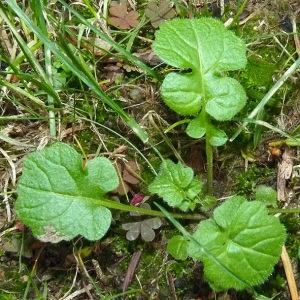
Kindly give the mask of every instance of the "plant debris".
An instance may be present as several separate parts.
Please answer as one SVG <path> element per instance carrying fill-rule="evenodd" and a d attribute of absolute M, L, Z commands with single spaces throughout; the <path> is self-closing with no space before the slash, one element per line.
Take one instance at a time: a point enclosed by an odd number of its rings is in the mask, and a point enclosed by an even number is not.
<path fill-rule="evenodd" d="M 111 7 L 109 11 L 111 15 L 112 16 L 108 18 L 108 22 L 112 25 L 121 29 L 125 29 L 136 28 L 139 22 L 138 21 L 139 13 L 136 11 L 127 11 L 127 6 L 124 4 L 121 4 Z"/>
<path fill-rule="evenodd" d="M 161 23 L 166 20 L 173 19 L 176 15 L 176 11 L 170 6 L 170 2 L 167 0 L 163 0 L 160 4 L 156 1 L 151 1 L 149 2 L 145 11 L 146 16 L 150 19 L 151 23 L 154 28 L 158 28 Z"/>

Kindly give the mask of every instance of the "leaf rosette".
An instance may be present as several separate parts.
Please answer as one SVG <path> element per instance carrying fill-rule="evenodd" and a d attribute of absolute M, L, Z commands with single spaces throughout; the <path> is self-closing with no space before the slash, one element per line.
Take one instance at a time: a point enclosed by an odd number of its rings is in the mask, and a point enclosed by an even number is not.
<path fill-rule="evenodd" d="M 207 114 L 219 121 L 229 120 L 242 109 L 246 102 L 246 95 L 241 85 L 234 79 L 225 76 L 227 71 L 237 70 L 246 66 L 246 47 L 243 41 L 228 30 L 224 26 L 220 21 L 206 18 L 201 19 L 183 20 L 173 20 L 164 22 L 156 33 L 156 39 L 153 45 L 154 52 L 164 61 L 168 64 L 177 68 L 183 69 L 184 72 L 180 73 L 171 72 L 165 77 L 161 90 L 162 96 L 166 104 L 177 113 L 184 115 L 192 115 L 196 117 L 188 126 L 187 132 L 191 137 L 198 138 L 202 137 L 208 129 L 206 127 L 211 125 L 206 121 L 205 114 Z M 217 146 L 226 142 L 226 135 L 221 131 L 214 128 L 218 141 L 214 144 Z M 199 116 L 202 110 L 202 117 Z M 222 141 L 219 139 L 222 134 Z"/>

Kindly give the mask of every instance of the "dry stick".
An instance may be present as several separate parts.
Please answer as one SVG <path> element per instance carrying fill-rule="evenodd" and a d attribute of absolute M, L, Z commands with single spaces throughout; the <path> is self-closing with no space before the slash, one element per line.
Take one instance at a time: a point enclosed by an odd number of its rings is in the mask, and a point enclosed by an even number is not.
<path fill-rule="evenodd" d="M 297 300 L 299 299 L 298 295 L 297 288 L 291 264 L 288 253 L 287 252 L 285 246 L 283 246 L 282 249 L 281 260 L 282 260 L 286 276 L 292 300 Z"/>
<path fill-rule="evenodd" d="M 93 288 L 92 284 L 90 284 L 85 287 L 81 289 L 74 292 L 66 298 L 63 299 L 65 300 L 71 300 L 75 298 L 80 295 L 85 293 Z"/>
<path fill-rule="evenodd" d="M 123 293 L 127 291 L 132 281 L 137 268 L 139 263 L 142 252 L 143 251 L 139 250 L 135 252 L 132 257 L 126 274 L 123 286 Z"/>
<path fill-rule="evenodd" d="M 5 180 L 4 192 L 4 196 L 3 203 L 5 204 L 7 217 L 7 221 L 10 222 L 11 222 L 12 219 L 11 214 L 11 210 L 9 202 L 9 199 L 7 193 L 7 189 L 9 180 L 8 176 Z"/>
<path fill-rule="evenodd" d="M 299 38 L 297 34 L 297 30 L 296 26 L 295 17 L 293 17 L 292 20 L 293 31 L 294 35 L 294 39 L 296 50 L 297 53 L 300 58 L 300 43 Z"/>
<path fill-rule="evenodd" d="M 291 263 L 290 259 L 285 246 L 283 246 L 282 249 L 281 259 L 283 264 L 290 292 L 292 300 L 298 300 L 299 298 L 297 290 L 297 286 L 295 280 Z M 292 22 L 293 24 L 294 40 L 296 48 L 296 52 L 300 58 L 300 43 L 299 38 L 297 34 L 295 19 L 293 18 Z"/>
<path fill-rule="evenodd" d="M 64 295 L 63 297 L 58 300 L 66 300 L 69 296 L 69 295 L 74 287 L 76 283 L 78 272 L 78 265 L 77 263 L 76 268 L 75 274 L 74 276 L 71 287 L 69 289 Z"/>
<path fill-rule="evenodd" d="M 11 168 L 11 181 L 13 186 L 17 185 L 16 184 L 16 169 L 15 164 L 14 164 L 12 159 L 8 154 L 6 151 L 1 148 L 0 147 L 0 151 L 5 158 L 9 164 Z"/>

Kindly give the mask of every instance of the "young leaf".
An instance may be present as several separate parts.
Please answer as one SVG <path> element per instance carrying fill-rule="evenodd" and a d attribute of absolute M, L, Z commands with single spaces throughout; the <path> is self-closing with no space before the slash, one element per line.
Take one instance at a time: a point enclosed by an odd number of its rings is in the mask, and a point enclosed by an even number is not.
<path fill-rule="evenodd" d="M 182 236 L 178 235 L 177 236 L 173 236 L 170 240 L 167 246 L 167 252 L 172 255 L 175 259 L 182 260 L 186 260 L 188 256 L 188 251 L 187 251 L 189 243 L 188 239 Z"/>
<path fill-rule="evenodd" d="M 271 206 L 276 208 L 278 207 L 277 198 L 277 192 L 272 188 L 267 186 L 261 185 L 257 187 L 256 192 L 256 200 L 261 201 L 266 206 Z"/>
<path fill-rule="evenodd" d="M 179 207 L 186 201 L 192 202 L 193 199 L 200 193 L 202 186 L 201 182 L 195 179 L 194 178 L 194 173 L 192 169 L 188 167 L 184 167 L 181 163 L 176 164 L 169 160 L 164 160 L 161 165 L 160 171 L 154 181 L 149 185 L 148 190 L 153 193 L 157 193 L 161 197 L 171 206 L 174 207 L 174 206 Z M 185 203 L 182 209 L 186 210 L 190 206 Z"/>
<path fill-rule="evenodd" d="M 197 116 L 201 113 L 201 109 L 211 116 L 220 121 L 229 120 L 245 105 L 246 99 L 246 95 L 241 85 L 233 78 L 225 77 L 224 72 L 239 69 L 245 67 L 246 63 L 246 48 L 244 42 L 224 27 L 222 23 L 214 19 L 202 18 L 203 19 L 175 20 L 164 22 L 156 33 L 156 39 L 153 45 L 154 52 L 163 60 L 170 65 L 182 69 L 191 70 L 184 73 L 169 73 L 163 82 L 161 90 L 164 101 L 169 107 L 178 113 L 185 115 L 193 115 Z M 192 124 L 188 131 L 193 137 L 203 136 L 205 132 L 207 123 L 204 114 L 199 123 L 199 131 L 197 131 L 198 124 Z M 219 138 L 214 144 L 220 144 Z M 220 132 L 216 135 L 220 137 Z"/>
<path fill-rule="evenodd" d="M 48 148 L 29 154 L 24 162 L 23 173 L 21 177 L 17 188 L 18 196 L 16 203 L 16 209 L 18 217 L 24 224 L 29 226 L 37 237 L 44 241 L 57 242 L 61 240 L 68 240 L 80 234 L 90 240 L 97 240 L 104 236 L 110 226 L 111 220 L 111 212 L 106 208 L 99 205 L 99 200 L 102 200 L 104 195 L 118 186 L 118 177 L 114 168 L 108 159 L 101 157 L 96 158 L 87 162 L 84 168 L 81 156 L 71 147 L 63 143 L 56 143 Z"/>
<path fill-rule="evenodd" d="M 207 220 L 201 222 L 193 237 L 225 266 L 241 279 L 251 285 L 255 285 L 263 283 L 268 277 L 279 258 L 284 241 L 286 236 L 284 227 L 276 217 L 268 215 L 267 209 L 261 202 L 257 201 L 248 202 L 242 197 L 233 197 L 217 208 L 214 212 L 214 218 Z M 203 260 L 205 269 L 205 275 L 206 279 L 215 290 L 222 290 L 230 288 L 241 289 L 247 288 L 241 281 L 238 281 L 202 252 L 197 244 L 191 241 L 188 250 L 189 256 L 194 258 Z"/>

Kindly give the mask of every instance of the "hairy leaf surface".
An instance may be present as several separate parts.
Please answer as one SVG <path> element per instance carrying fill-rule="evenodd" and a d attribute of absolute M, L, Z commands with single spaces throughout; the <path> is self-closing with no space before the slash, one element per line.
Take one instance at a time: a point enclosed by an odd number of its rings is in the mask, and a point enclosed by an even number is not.
<path fill-rule="evenodd" d="M 225 266 L 233 272 L 239 278 L 251 285 L 257 285 L 262 283 L 268 278 L 280 256 L 282 246 L 286 236 L 284 227 L 276 217 L 268 215 L 267 209 L 261 202 L 257 201 L 248 202 L 242 197 L 233 197 L 217 208 L 214 212 L 214 218 L 207 220 L 201 222 L 193 237 Z M 188 250 L 190 256 L 197 259 L 203 260 L 205 269 L 204 270 L 206 278 L 214 290 L 222 290 L 231 288 L 240 289 L 246 288 L 242 281 L 237 280 L 202 252 L 197 244 L 191 241 Z"/>
<path fill-rule="evenodd" d="M 169 65 L 185 70 L 181 73 L 177 72 L 172 72 L 167 75 L 162 85 L 161 91 L 164 101 L 168 106 L 179 114 L 198 116 L 202 109 L 212 117 L 220 121 L 230 120 L 245 105 L 246 99 L 246 95 L 241 85 L 234 79 L 225 76 L 227 71 L 236 70 L 245 67 L 246 63 L 246 48 L 244 42 L 224 27 L 224 25 L 218 20 L 206 18 L 197 19 L 181 20 L 178 19 L 164 22 L 156 33 L 156 39 L 153 45 L 154 52 Z M 206 122 L 204 118 L 198 120 L 203 124 L 192 124 L 187 133 L 193 137 L 199 138 L 204 135 L 206 128 Z M 218 139 L 214 144 L 219 144 L 221 140 Z"/>
<path fill-rule="evenodd" d="M 153 193 L 157 193 L 161 197 L 172 207 L 176 206 L 184 210 L 188 209 L 193 199 L 200 193 L 202 186 L 201 182 L 195 179 L 194 178 L 194 173 L 192 169 L 188 167 L 184 167 L 181 163 L 176 164 L 169 160 L 164 160 L 161 165 L 160 171 L 154 181 L 149 185 L 148 190 Z"/>
<path fill-rule="evenodd" d="M 31 228 L 34 234 L 44 241 L 57 242 L 61 240 L 68 240 L 80 234 L 90 240 L 97 240 L 104 236 L 110 226 L 111 220 L 111 212 L 106 208 L 101 206 L 99 202 L 106 193 L 114 189 L 118 186 L 118 176 L 113 166 L 109 160 L 103 157 L 99 157 L 89 161 L 83 167 L 83 162 L 81 156 L 71 147 L 63 143 L 56 143 L 48 148 L 29 154 L 24 162 L 22 175 L 17 188 L 18 196 L 16 203 L 17 214 L 20 220 Z"/>

